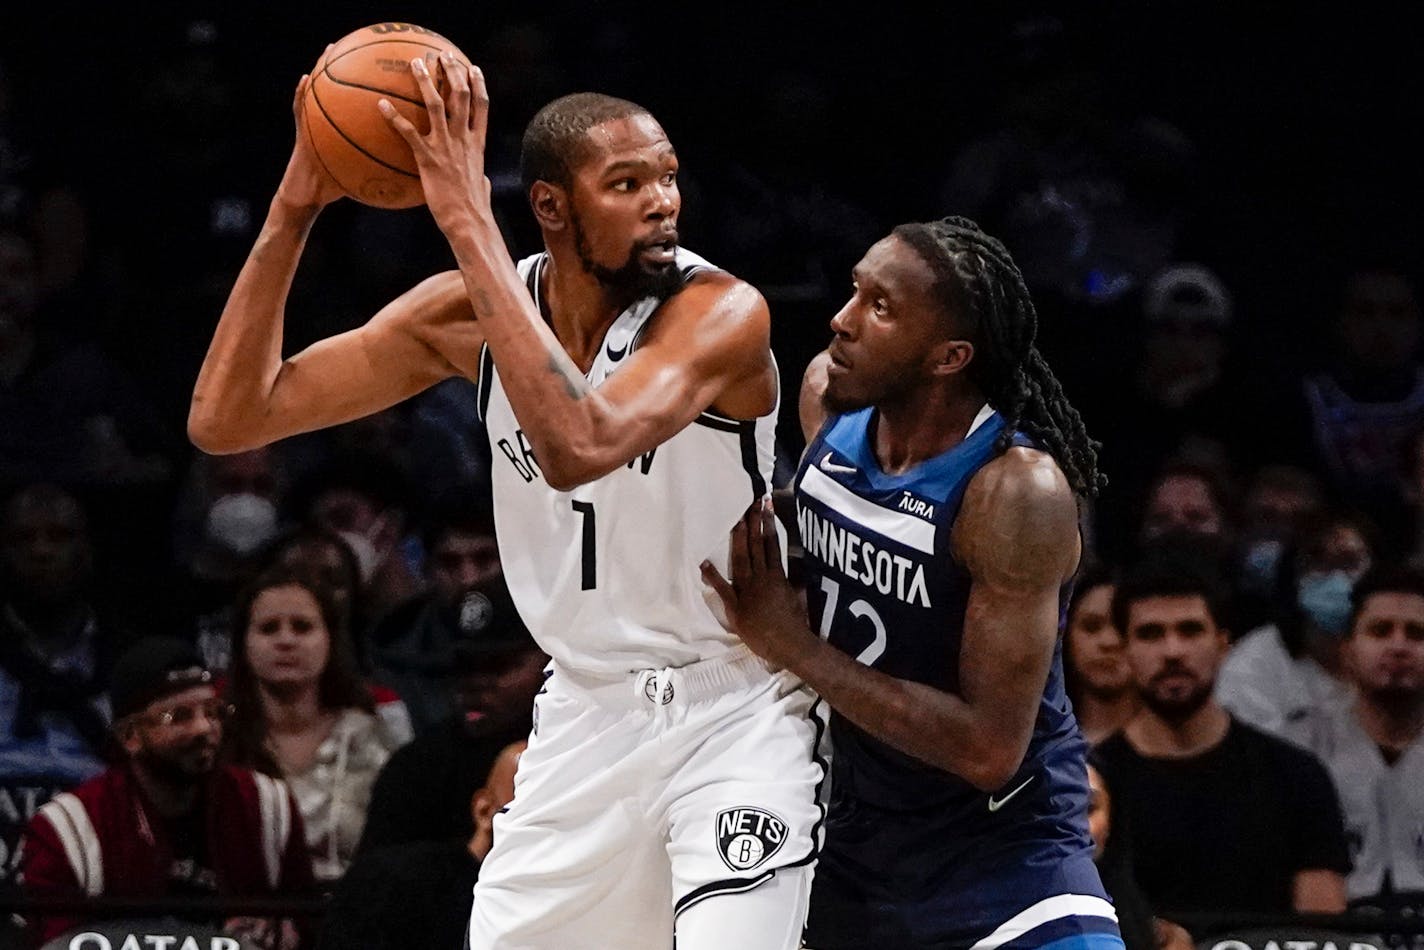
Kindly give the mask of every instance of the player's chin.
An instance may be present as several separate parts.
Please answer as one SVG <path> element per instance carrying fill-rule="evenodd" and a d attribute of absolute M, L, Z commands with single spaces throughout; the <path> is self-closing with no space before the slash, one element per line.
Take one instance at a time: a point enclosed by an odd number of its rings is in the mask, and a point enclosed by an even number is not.
<path fill-rule="evenodd" d="M 832 414 L 842 414 L 857 411 L 872 403 L 865 394 L 857 391 L 843 376 L 829 378 L 821 397 L 822 407 Z"/>

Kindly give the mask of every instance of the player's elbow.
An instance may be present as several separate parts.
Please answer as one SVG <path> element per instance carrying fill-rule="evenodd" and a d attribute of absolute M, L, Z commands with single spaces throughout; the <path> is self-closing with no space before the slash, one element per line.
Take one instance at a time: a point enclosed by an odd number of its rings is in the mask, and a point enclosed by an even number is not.
<path fill-rule="evenodd" d="M 242 434 L 226 423 L 220 414 L 207 408 L 201 401 L 195 399 L 191 406 L 187 421 L 187 436 L 194 447 L 207 455 L 220 455 L 235 454 L 257 446 L 249 440 L 242 438 Z"/>
<path fill-rule="evenodd" d="M 962 777 L 980 791 L 987 793 L 998 791 L 1014 778 L 1021 768 L 1025 749 L 1016 743 L 987 742 L 974 749 L 966 767 L 960 770 Z"/>

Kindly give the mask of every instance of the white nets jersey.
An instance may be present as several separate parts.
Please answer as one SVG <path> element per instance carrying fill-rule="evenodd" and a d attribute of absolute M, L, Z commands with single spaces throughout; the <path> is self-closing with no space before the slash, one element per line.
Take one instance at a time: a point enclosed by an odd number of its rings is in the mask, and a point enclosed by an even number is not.
<path fill-rule="evenodd" d="M 708 558 L 727 576 L 728 533 L 750 504 L 767 493 L 773 464 L 776 411 L 753 421 L 735 421 L 706 412 L 672 438 L 623 467 L 570 491 L 556 491 L 547 484 L 505 393 L 487 346 L 481 356 L 479 382 L 481 411 L 492 450 L 491 479 L 501 562 L 514 601 L 540 647 L 562 666 L 596 675 L 619 675 L 638 670 L 681 666 L 720 655 L 741 642 L 723 627 L 714 611 L 715 596 L 701 580 L 699 564 Z M 652 297 L 637 301 L 615 319 L 586 378 L 595 388 L 619 369 L 660 304 Z M 541 284 L 547 255 L 537 254 L 520 261 L 517 267 L 542 313 Z M 711 264 L 680 248 L 674 260 L 685 282 Z"/>

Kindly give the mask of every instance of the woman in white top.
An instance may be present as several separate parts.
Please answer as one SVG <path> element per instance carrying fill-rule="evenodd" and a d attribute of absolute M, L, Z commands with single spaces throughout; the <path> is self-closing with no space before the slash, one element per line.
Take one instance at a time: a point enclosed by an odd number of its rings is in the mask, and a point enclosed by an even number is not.
<path fill-rule="evenodd" d="M 357 672 L 351 641 L 328 590 L 301 569 L 279 564 L 260 575 L 237 606 L 228 693 L 237 709 L 226 734 L 232 761 L 284 778 L 297 798 L 317 880 L 328 884 L 341 876 L 351 861 L 363 829 L 371 789 L 378 771 L 396 748 L 410 738 L 408 730 L 378 711 L 372 691 Z"/>

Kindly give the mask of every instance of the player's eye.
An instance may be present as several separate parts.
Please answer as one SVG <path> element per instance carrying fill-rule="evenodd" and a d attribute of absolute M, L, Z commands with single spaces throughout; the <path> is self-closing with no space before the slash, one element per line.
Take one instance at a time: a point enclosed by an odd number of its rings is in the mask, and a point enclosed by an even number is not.
<path fill-rule="evenodd" d="M 625 193 L 634 191 L 637 184 L 636 179 L 630 178 L 624 178 L 614 182 L 612 186 L 614 190 Z"/>
<path fill-rule="evenodd" d="M 876 315 L 880 316 L 884 316 L 888 314 L 889 310 L 888 302 L 883 298 L 876 298 L 873 303 L 872 307 Z"/>
<path fill-rule="evenodd" d="M 677 173 L 675 170 L 667 173 L 662 177 L 662 183 L 665 185 L 670 186 L 676 182 L 677 178 Z"/>

